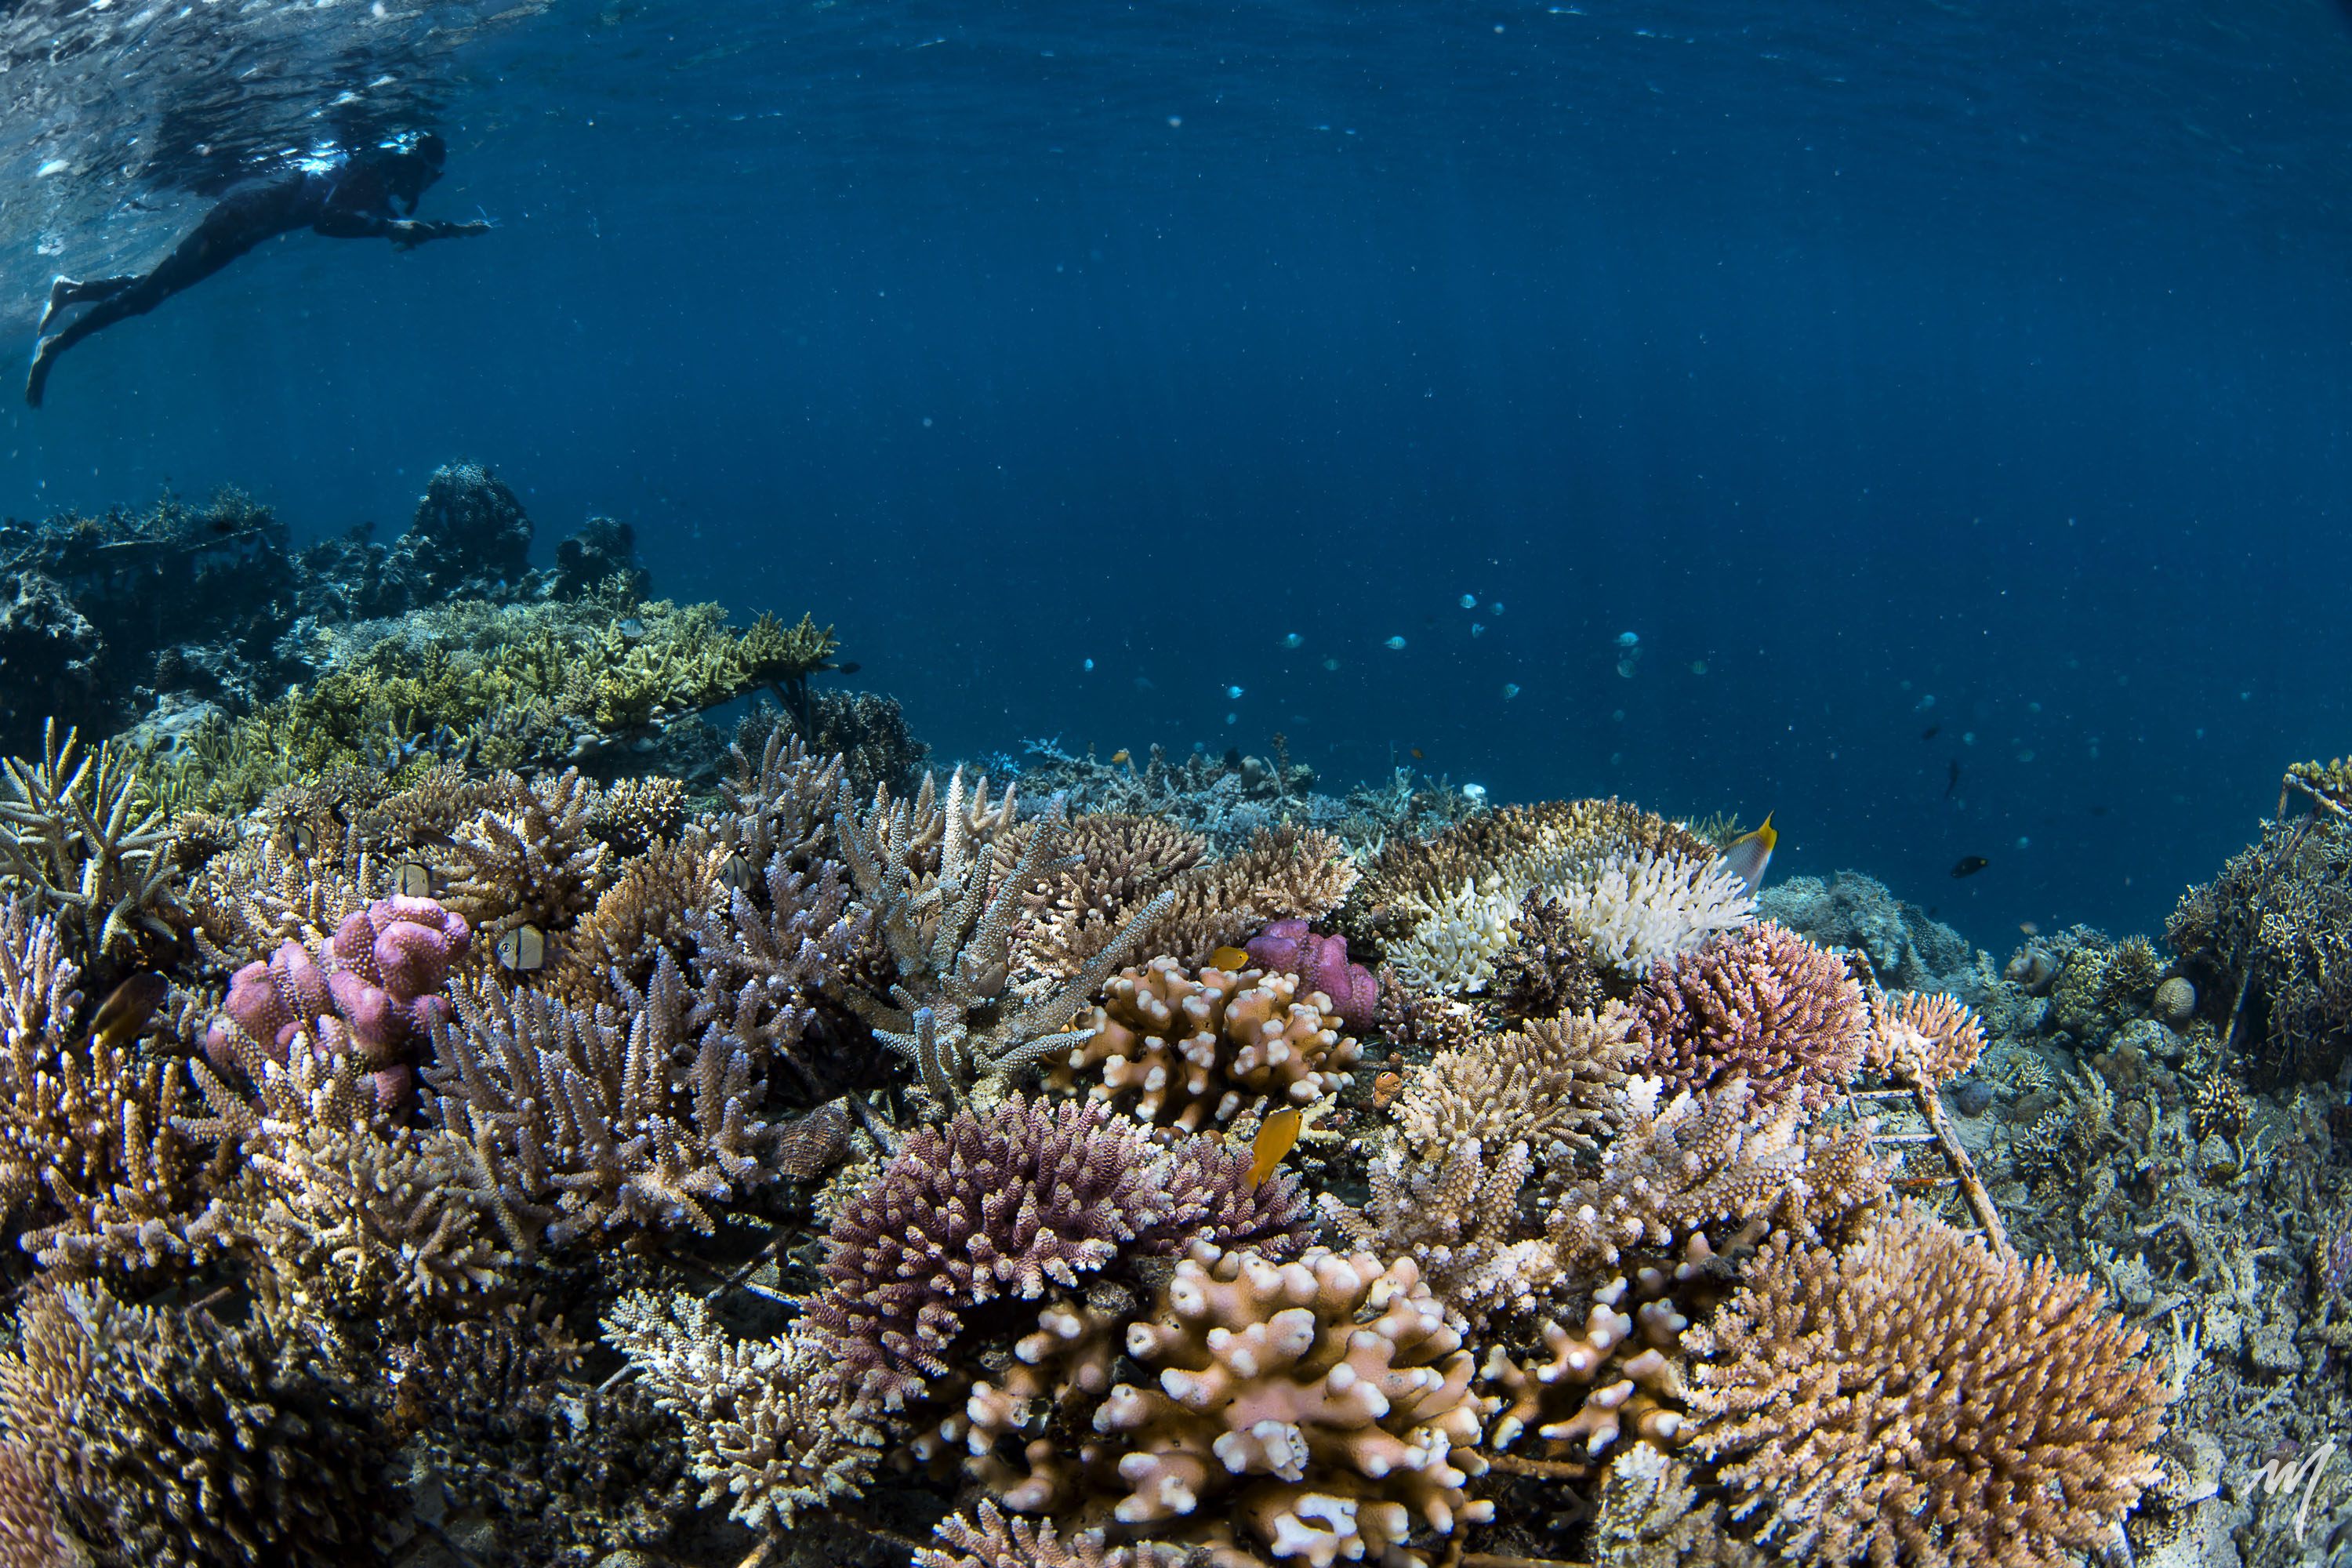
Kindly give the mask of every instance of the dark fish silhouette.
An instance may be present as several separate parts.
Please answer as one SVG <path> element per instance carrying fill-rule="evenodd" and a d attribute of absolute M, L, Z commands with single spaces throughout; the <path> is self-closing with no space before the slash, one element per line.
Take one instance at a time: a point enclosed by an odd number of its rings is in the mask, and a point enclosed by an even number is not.
<path fill-rule="evenodd" d="M 2092 816 L 2104 816 L 2107 814 L 2109 809 L 2107 805 L 2102 804 L 2094 805 L 2090 808 Z"/>
<path fill-rule="evenodd" d="M 125 1046 L 142 1033 L 168 994 L 168 982 L 159 973 L 142 971 L 121 983 L 99 1008 L 90 1025 L 89 1037 L 94 1044 L 110 1047 Z"/>
<path fill-rule="evenodd" d="M 1971 876 L 1986 868 L 1990 863 L 1987 858 L 1979 856 L 1969 856 L 1961 858 L 1955 866 L 1950 874 L 1955 879 L 1962 879 Z"/>
<path fill-rule="evenodd" d="M 1920 733 L 1923 741 L 1931 740 L 1940 733 L 1941 728 L 1940 723 L 1932 723 Z"/>
<path fill-rule="evenodd" d="M 862 668 L 858 661 L 849 661 L 836 666 L 838 672 L 846 675 L 858 673 Z"/>
<path fill-rule="evenodd" d="M 1948 785 L 1944 797 L 1949 799 L 1956 788 L 1960 776 L 1960 765 L 1957 759 L 1949 763 L 1948 773 Z"/>

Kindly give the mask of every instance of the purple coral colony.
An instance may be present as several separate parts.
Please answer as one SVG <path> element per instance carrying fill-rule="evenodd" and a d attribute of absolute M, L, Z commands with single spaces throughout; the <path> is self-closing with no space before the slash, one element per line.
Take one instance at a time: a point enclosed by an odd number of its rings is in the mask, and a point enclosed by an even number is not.
<path fill-rule="evenodd" d="M 1411 777 L 1335 799 L 1288 759 L 1040 752 L 1012 780 L 930 766 L 891 700 L 839 689 L 831 628 L 654 600 L 625 526 L 597 519 L 532 573 L 524 510 L 491 473 L 441 469 L 403 538 L 289 550 L 284 526 L 242 497 L 0 531 L 9 704 L 0 796 L 0 1163 L 13 1331 L 0 1353 L 0 1557 L 27 1564 L 404 1564 L 1444 1565 L 2204 1562 L 2269 1516 L 2250 1466 L 2322 1443 L 2349 1244 L 2331 1216 L 2352 998 L 2352 775 L 2342 763 L 2292 769 L 2277 825 L 2182 900 L 2162 945 L 2075 929 L 2000 965 L 1861 875 L 1769 886 L 1730 823 L 1681 824 L 1612 799 L 1507 805 Z"/>

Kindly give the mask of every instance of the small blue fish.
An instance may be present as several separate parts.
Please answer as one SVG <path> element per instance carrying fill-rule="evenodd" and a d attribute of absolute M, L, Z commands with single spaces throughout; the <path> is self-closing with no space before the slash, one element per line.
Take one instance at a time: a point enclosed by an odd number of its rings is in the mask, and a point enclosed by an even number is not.
<path fill-rule="evenodd" d="M 1614 640 L 1619 647 L 1630 648 L 1637 646 L 1640 640 L 1638 634 L 1630 631 L 1620 634 Z"/>
<path fill-rule="evenodd" d="M 1498 616 L 1505 613 L 1505 605 L 1498 601 L 1490 604 L 1488 607 L 1491 614 Z"/>
<path fill-rule="evenodd" d="M 1486 627 L 1481 623 L 1473 622 L 1470 627 L 1470 635 L 1475 638 L 1482 636 Z"/>
<path fill-rule="evenodd" d="M 1282 640 L 1282 646 L 1286 648 L 1296 648 L 1303 645 L 1304 638 L 1301 634 L 1294 632 L 1286 636 Z"/>
<path fill-rule="evenodd" d="M 1090 658 L 1084 660 L 1084 670 L 1090 672 L 1095 668 L 1095 661 Z"/>
<path fill-rule="evenodd" d="M 1336 672 L 1340 667 L 1339 661 L 1335 658 L 1327 658 L 1323 662 L 1323 668 L 1328 671 Z"/>
<path fill-rule="evenodd" d="M 1401 650 L 1407 646 L 1405 639 L 1402 635 L 1392 636 L 1385 641 L 1383 646 L 1391 650 Z"/>
<path fill-rule="evenodd" d="M 1478 602 L 1475 595 L 1472 594 L 1465 594 L 1460 598 L 1459 603 L 1461 608 L 1467 609 L 1475 609 Z"/>
<path fill-rule="evenodd" d="M 1225 689 L 1225 694 L 1229 700 L 1239 700 L 1244 694 L 1244 688 L 1238 685 L 1232 685 Z"/>
<path fill-rule="evenodd" d="M 1500 691 L 1505 701 L 1514 699 L 1520 694 L 1521 689 L 1517 683 L 1505 683 Z"/>

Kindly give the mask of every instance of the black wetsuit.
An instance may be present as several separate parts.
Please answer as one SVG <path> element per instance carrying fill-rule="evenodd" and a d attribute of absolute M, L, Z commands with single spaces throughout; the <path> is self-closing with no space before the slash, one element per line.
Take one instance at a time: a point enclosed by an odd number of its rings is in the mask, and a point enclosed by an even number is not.
<path fill-rule="evenodd" d="M 171 254 L 147 273 L 87 280 L 56 279 L 41 324 L 42 332 L 59 311 L 81 304 L 91 308 L 58 332 L 40 338 L 28 375 L 26 400 L 38 407 L 50 367 L 66 349 L 118 321 L 144 312 L 216 271 L 267 239 L 306 226 L 331 238 L 389 238 L 402 250 L 435 239 L 484 232 L 488 222 L 418 222 L 403 215 L 413 214 L 425 189 L 438 179 L 446 152 L 439 137 L 428 134 L 397 148 L 377 148 L 342 154 L 326 165 L 232 193 L 220 201 Z"/>

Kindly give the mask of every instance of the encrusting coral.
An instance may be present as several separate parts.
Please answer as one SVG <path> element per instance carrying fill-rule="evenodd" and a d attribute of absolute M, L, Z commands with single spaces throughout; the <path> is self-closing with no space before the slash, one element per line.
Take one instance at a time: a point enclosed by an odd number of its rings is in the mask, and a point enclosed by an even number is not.
<path fill-rule="evenodd" d="M 2154 1450 L 2167 1396 L 2156 1367 L 2137 1356 L 2147 1335 L 2109 1315 L 2084 1277 L 2063 1275 L 2046 1259 L 2013 1265 L 1922 1215 L 1886 1218 L 1842 1253 L 1777 1235 L 1744 1272 L 1741 1289 L 1720 1318 L 1683 1335 L 1698 1355 L 1695 1451 L 1727 1463 L 1720 1474 L 1739 1496 L 1733 1516 L 1763 1515 L 1762 1533 L 1784 1552 L 1838 1565 L 1861 1560 L 1959 1565 L 1992 1561 L 2060 1568 L 2112 1542 L 2116 1521 L 2158 1476 Z"/>

